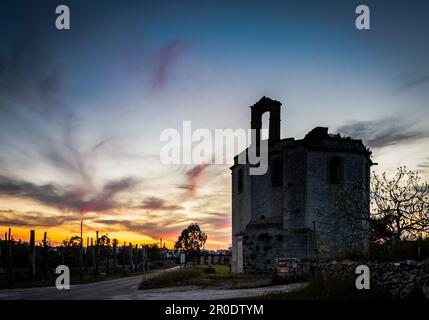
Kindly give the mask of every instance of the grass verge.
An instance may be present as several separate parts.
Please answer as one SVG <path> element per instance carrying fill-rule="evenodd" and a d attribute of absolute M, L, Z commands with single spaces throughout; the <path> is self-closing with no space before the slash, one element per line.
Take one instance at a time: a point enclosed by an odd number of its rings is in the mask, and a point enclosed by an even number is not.
<path fill-rule="evenodd" d="M 254 299 L 271 300 L 391 300 L 390 296 L 377 288 L 373 287 L 368 290 L 358 290 L 355 285 L 355 279 L 348 279 L 346 280 L 331 278 L 320 279 L 314 278 L 308 281 L 308 286 L 302 289 L 285 293 L 268 294 L 262 296 L 254 297 Z"/>
<path fill-rule="evenodd" d="M 231 274 L 228 266 L 216 265 L 211 266 L 200 266 L 190 269 L 185 269 L 166 272 L 145 280 L 139 286 L 140 289 L 151 289 L 171 287 L 182 286 L 218 287 L 225 289 L 232 289 L 249 288 L 259 286 L 265 286 L 271 284 L 271 277 L 262 275 Z"/>

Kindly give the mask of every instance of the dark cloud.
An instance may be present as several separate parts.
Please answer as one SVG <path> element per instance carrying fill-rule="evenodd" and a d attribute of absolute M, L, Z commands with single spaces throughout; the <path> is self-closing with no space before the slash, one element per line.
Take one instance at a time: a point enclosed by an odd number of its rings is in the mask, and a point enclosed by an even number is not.
<path fill-rule="evenodd" d="M 46 103 L 36 104 L 37 96 L 43 95 L 43 91 L 50 86 L 54 85 L 54 80 L 51 73 L 46 71 L 52 69 L 50 46 L 46 44 L 43 34 L 38 26 L 24 28 L 18 30 L 12 39 L 14 40 L 6 45 L 8 45 L 2 53 L 1 62 L 2 66 L 0 74 L 0 97 L 4 97 L 11 101 L 15 102 L 13 106 L 3 105 L 2 107 L 14 110 L 19 107 L 28 111 L 40 111 L 36 109 L 49 105 Z M 59 76 L 59 71 L 55 74 Z M 34 17 L 29 19 L 33 21 Z"/>
<path fill-rule="evenodd" d="M 62 78 L 62 75 L 58 68 L 53 68 L 53 70 L 38 82 L 38 87 L 40 91 L 41 96 L 44 97 L 54 93 L 59 92 Z"/>
<path fill-rule="evenodd" d="M 0 195 L 14 196 L 22 198 L 26 198 L 35 200 L 43 204 L 63 210 L 84 213 L 92 211 L 97 212 L 109 210 L 121 206 L 115 200 L 115 195 L 123 191 L 130 189 L 137 184 L 133 179 L 128 178 L 117 181 L 111 182 L 105 185 L 102 191 L 95 195 L 91 195 L 88 190 L 82 189 L 77 189 L 70 191 L 62 189 L 52 184 L 40 185 L 36 185 L 30 182 L 16 180 L 5 177 L 0 177 Z"/>
<path fill-rule="evenodd" d="M 417 165 L 418 168 L 424 170 L 422 171 L 426 171 L 429 170 L 429 158 L 425 158 L 421 163 Z"/>
<path fill-rule="evenodd" d="M 114 226 L 118 227 L 121 231 L 125 231 L 123 230 L 134 232 L 151 237 L 151 238 L 156 239 L 167 235 L 168 234 L 179 234 L 184 225 L 188 224 L 188 220 L 184 218 L 180 219 L 181 218 L 175 217 L 174 222 L 160 221 L 156 222 L 146 221 L 127 220 L 115 219 L 100 219 L 94 220 L 94 222 L 103 224 L 110 227 Z"/>
<path fill-rule="evenodd" d="M 183 207 L 175 205 L 167 205 L 165 201 L 165 200 L 162 199 L 157 197 L 149 197 L 143 201 L 141 206 L 139 208 L 145 209 L 156 210 L 178 210 L 183 208 Z"/>
<path fill-rule="evenodd" d="M 182 41 L 178 40 L 174 40 L 159 50 L 156 67 L 152 75 L 152 79 L 151 81 L 153 88 L 157 89 L 161 89 L 165 86 L 168 79 L 169 74 L 173 66 L 177 61 L 183 51 L 183 45 Z"/>
<path fill-rule="evenodd" d="M 113 140 L 112 138 L 108 138 L 104 139 L 92 146 L 91 149 L 92 152 L 95 152 L 104 146 L 109 142 Z"/>
<path fill-rule="evenodd" d="M 112 181 L 106 184 L 104 188 L 104 191 L 110 193 L 115 193 L 129 189 L 135 186 L 137 182 L 133 179 L 128 177 L 117 181 Z"/>
<path fill-rule="evenodd" d="M 337 130 L 340 134 L 363 140 L 366 145 L 371 148 L 377 148 L 406 143 L 429 137 L 429 131 L 415 128 L 413 129 L 411 125 L 405 123 L 398 118 L 394 118 L 390 119 L 369 121 L 357 121 L 338 128 Z"/>
<path fill-rule="evenodd" d="M 400 78 L 401 84 L 400 89 L 403 90 L 413 89 L 413 88 L 421 86 L 425 84 L 429 83 L 429 74 L 417 73 L 411 73 L 413 74 L 403 75 Z"/>
<path fill-rule="evenodd" d="M 0 225 L 13 225 L 17 226 L 38 227 L 50 227 L 59 226 L 67 222 L 78 221 L 78 218 L 71 216 L 48 216 L 41 212 L 21 212 L 10 210 L 0 210 Z"/>

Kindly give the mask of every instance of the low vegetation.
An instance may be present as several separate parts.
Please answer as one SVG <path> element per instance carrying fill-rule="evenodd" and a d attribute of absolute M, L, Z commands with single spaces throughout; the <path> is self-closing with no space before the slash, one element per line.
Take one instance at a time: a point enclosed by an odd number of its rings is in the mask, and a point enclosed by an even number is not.
<path fill-rule="evenodd" d="M 240 289 L 265 286 L 271 285 L 271 276 L 267 275 L 232 274 L 229 272 L 229 266 L 219 265 L 214 265 L 212 266 L 198 266 L 193 268 L 178 270 L 162 273 L 154 277 L 144 280 L 139 287 L 141 289 L 150 289 L 170 287 L 185 286 L 214 287 L 225 289 Z"/>
<path fill-rule="evenodd" d="M 389 295 L 374 287 L 368 290 L 357 290 L 355 284 L 355 279 L 343 280 L 331 278 L 319 279 L 313 278 L 308 281 L 308 286 L 303 289 L 285 293 L 271 294 L 255 297 L 255 299 L 270 300 L 387 300 L 392 298 Z"/>

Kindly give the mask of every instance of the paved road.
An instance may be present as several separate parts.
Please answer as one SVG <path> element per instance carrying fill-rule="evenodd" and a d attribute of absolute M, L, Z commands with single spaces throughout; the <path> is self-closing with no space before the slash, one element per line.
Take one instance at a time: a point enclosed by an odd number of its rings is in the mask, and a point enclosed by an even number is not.
<path fill-rule="evenodd" d="M 143 275 L 129 277 L 106 281 L 102 281 L 94 283 L 77 285 L 72 285 L 69 290 L 59 290 L 54 287 L 49 287 L 24 289 L 0 290 L 0 300 L 92 300 L 121 299 L 131 299 L 131 295 L 137 290 L 138 286 L 145 278 L 154 276 L 164 271 L 162 270 Z M 177 267 L 166 270 L 167 272 L 176 269 Z"/>

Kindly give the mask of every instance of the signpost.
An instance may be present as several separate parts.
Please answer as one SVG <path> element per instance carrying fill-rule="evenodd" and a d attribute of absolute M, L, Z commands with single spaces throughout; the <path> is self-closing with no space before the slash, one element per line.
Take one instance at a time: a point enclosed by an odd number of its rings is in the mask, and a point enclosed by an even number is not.
<path fill-rule="evenodd" d="M 186 262 L 186 258 L 185 253 L 181 253 L 180 256 L 180 268 L 181 270 L 183 264 L 184 266 Z"/>

